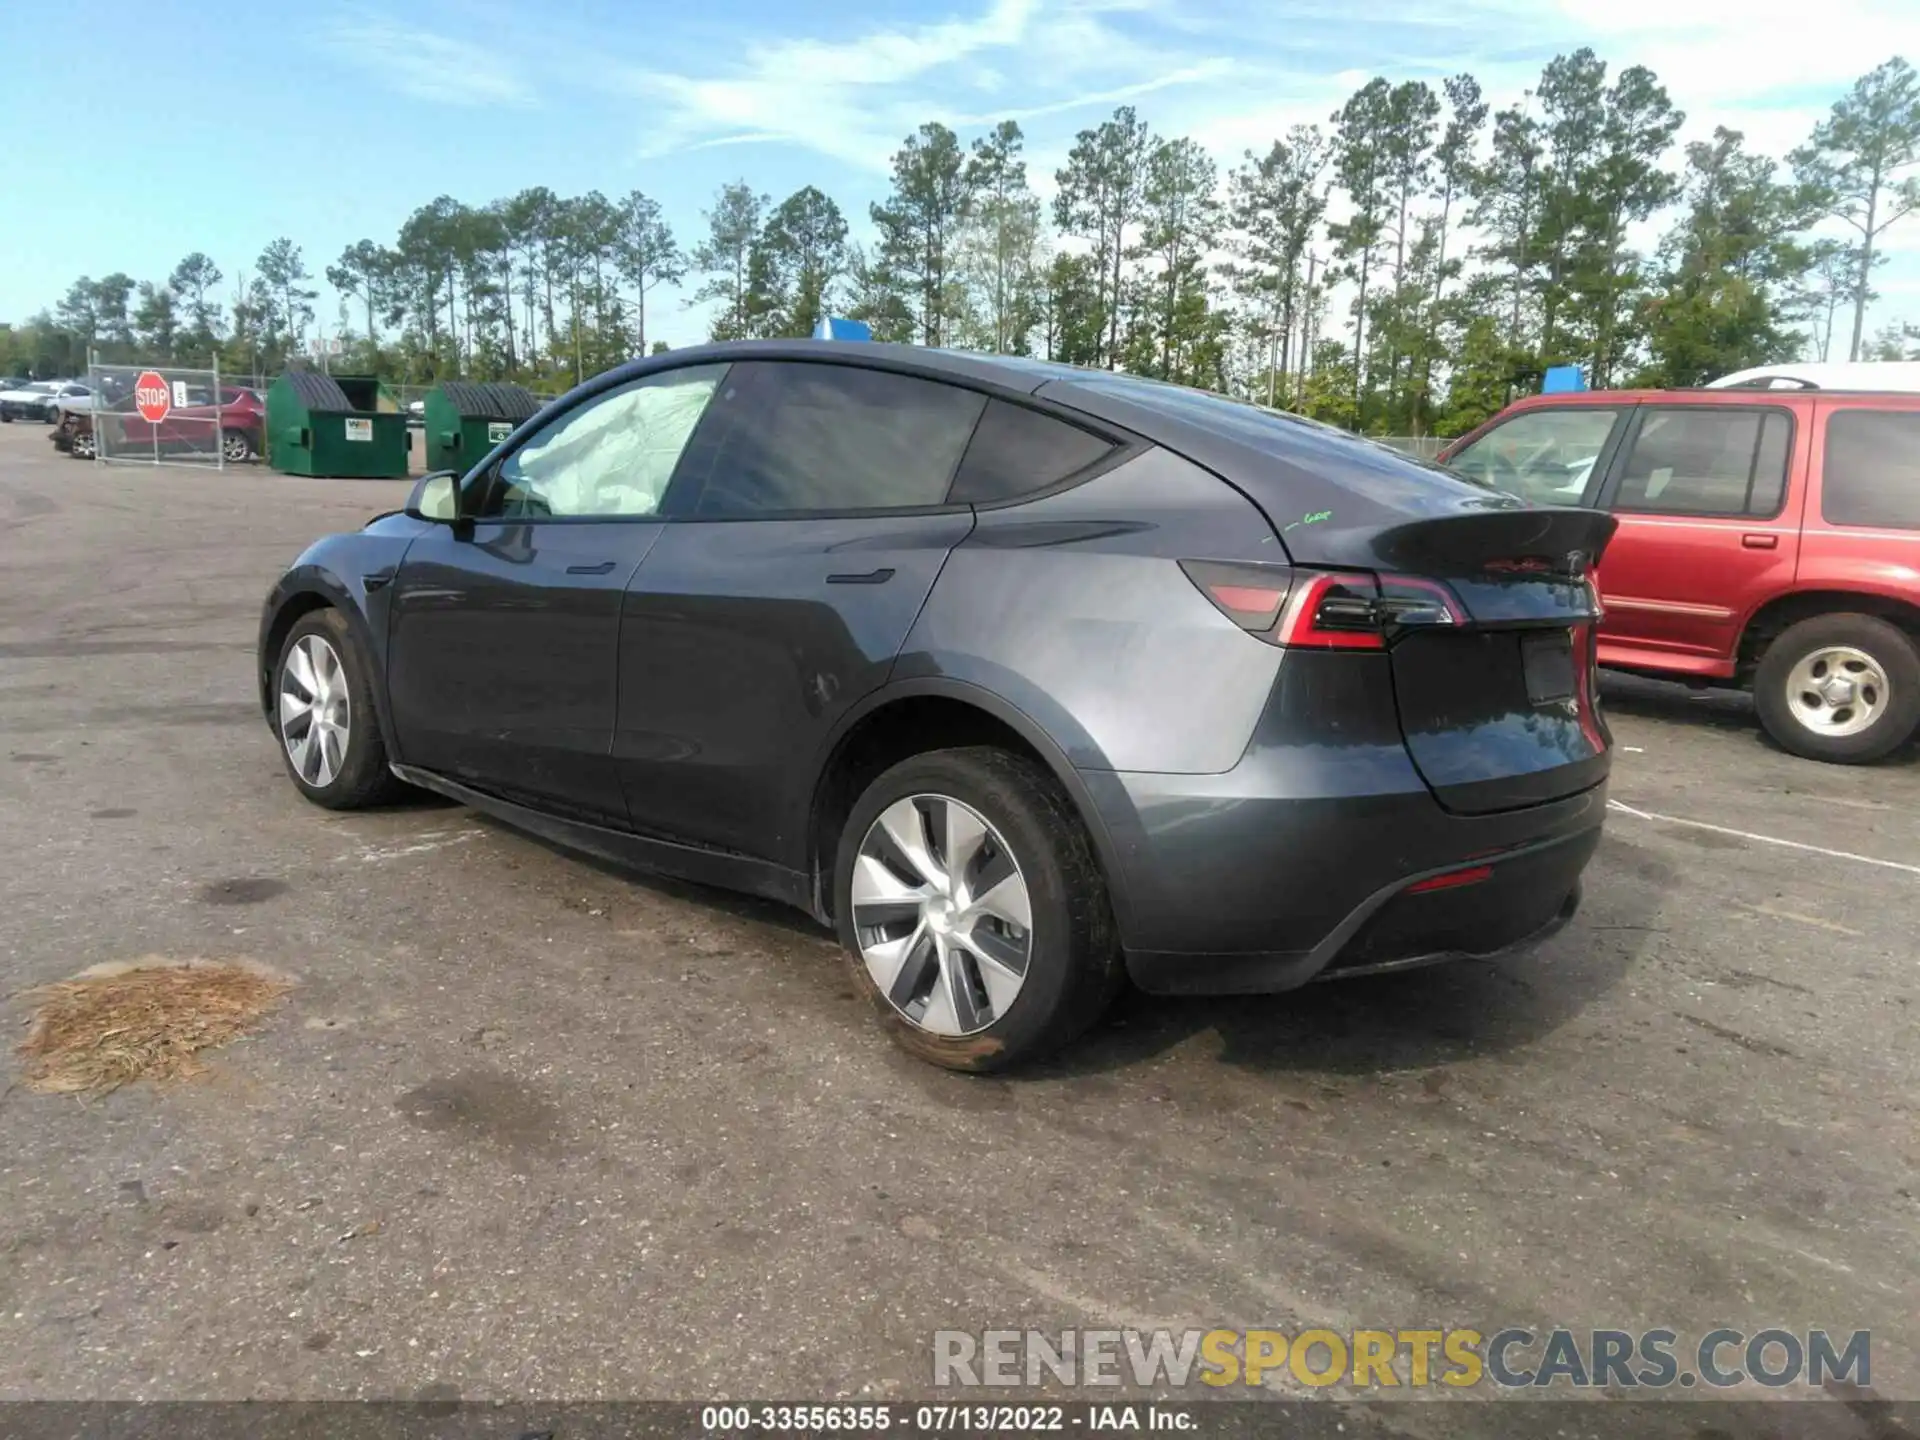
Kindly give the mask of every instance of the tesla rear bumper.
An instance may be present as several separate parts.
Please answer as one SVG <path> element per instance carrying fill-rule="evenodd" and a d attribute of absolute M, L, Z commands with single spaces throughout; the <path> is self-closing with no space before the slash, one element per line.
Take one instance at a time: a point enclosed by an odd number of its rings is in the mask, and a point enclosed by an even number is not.
<path fill-rule="evenodd" d="M 1399 793 L 1301 799 L 1228 793 L 1235 776 L 1084 774 L 1113 843 L 1116 908 L 1130 975 L 1143 991 L 1168 994 L 1273 993 L 1322 978 L 1380 972 L 1451 959 L 1507 953 L 1537 944 L 1566 924 L 1580 904 L 1580 876 L 1600 841 L 1606 784 L 1548 804 L 1482 816 L 1458 816 L 1443 810 L 1416 777 Z M 1476 872 L 1471 884 L 1445 885 L 1445 878 L 1466 870 Z"/>

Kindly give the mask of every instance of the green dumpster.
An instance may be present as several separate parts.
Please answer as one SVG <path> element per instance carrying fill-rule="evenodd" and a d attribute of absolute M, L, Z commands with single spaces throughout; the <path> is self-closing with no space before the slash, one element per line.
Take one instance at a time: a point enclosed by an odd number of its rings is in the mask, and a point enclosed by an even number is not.
<path fill-rule="evenodd" d="M 424 400 L 423 426 L 426 468 L 430 471 L 446 469 L 464 472 L 508 436 L 518 424 L 538 412 L 542 403 L 528 390 L 516 384 L 446 381 L 431 389 Z"/>
<path fill-rule="evenodd" d="M 270 464 L 284 474 L 345 478 L 400 478 L 407 475 L 409 442 L 405 416 L 380 409 L 380 386 L 376 377 L 330 375 L 309 371 L 287 371 L 268 390 L 266 406 Z"/>

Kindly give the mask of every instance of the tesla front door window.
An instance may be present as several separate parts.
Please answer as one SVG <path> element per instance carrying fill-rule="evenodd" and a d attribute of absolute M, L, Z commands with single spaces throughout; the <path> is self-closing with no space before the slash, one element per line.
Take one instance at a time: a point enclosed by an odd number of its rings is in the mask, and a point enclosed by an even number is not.
<path fill-rule="evenodd" d="M 634 518 L 654 515 L 687 440 L 728 367 L 713 364 L 666 372 L 615 392 L 561 416 L 501 462 L 487 514 L 499 518 Z"/>

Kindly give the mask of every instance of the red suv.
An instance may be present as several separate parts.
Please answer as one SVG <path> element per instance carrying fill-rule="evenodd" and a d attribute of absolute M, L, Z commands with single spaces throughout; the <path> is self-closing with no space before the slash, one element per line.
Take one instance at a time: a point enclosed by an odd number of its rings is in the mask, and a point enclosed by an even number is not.
<path fill-rule="evenodd" d="M 241 463 L 260 455 L 265 421 L 264 402 L 251 388 L 220 386 L 220 405 L 214 406 L 209 386 L 189 382 L 185 388 L 185 404 L 175 404 L 160 422 L 150 422 L 133 410 L 130 395 L 104 413 L 104 422 L 112 427 L 104 437 L 108 456 L 151 449 L 161 453 L 196 452 L 210 455 L 216 442 L 228 463 Z"/>
<path fill-rule="evenodd" d="M 1692 391 L 1603 391 L 1522 399 L 1441 453 L 1443 464 L 1531 501 L 1604 509 L 1620 523 L 1596 573 L 1606 609 L 1598 646 L 1601 665 L 1664 678 L 1750 686 L 1763 728 L 1786 749 L 1811 758 L 1848 764 L 1877 760 L 1903 745 L 1920 727 L 1920 394 L 1725 389 Z"/>

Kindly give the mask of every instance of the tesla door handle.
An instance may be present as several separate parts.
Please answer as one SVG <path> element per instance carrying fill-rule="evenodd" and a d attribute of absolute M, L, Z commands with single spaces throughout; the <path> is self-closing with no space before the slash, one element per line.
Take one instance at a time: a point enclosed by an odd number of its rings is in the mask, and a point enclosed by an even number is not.
<path fill-rule="evenodd" d="M 374 592 L 383 588 L 394 580 L 396 572 L 393 568 L 362 575 L 365 589 L 369 592 Z"/>
<path fill-rule="evenodd" d="M 872 585 L 884 583 L 894 575 L 893 568 L 879 568 L 872 571 L 863 573 L 834 573 L 827 576 L 827 582 L 833 584 L 865 584 Z"/>
<path fill-rule="evenodd" d="M 567 566 L 567 574 L 572 575 L 604 575 L 610 573 L 615 567 L 615 561 L 609 560 L 595 564 L 576 564 Z"/>
<path fill-rule="evenodd" d="M 1776 549 L 1778 545 L 1778 539 L 1777 535 L 1766 533 L 1744 533 L 1741 542 L 1744 548 L 1751 549 Z"/>

